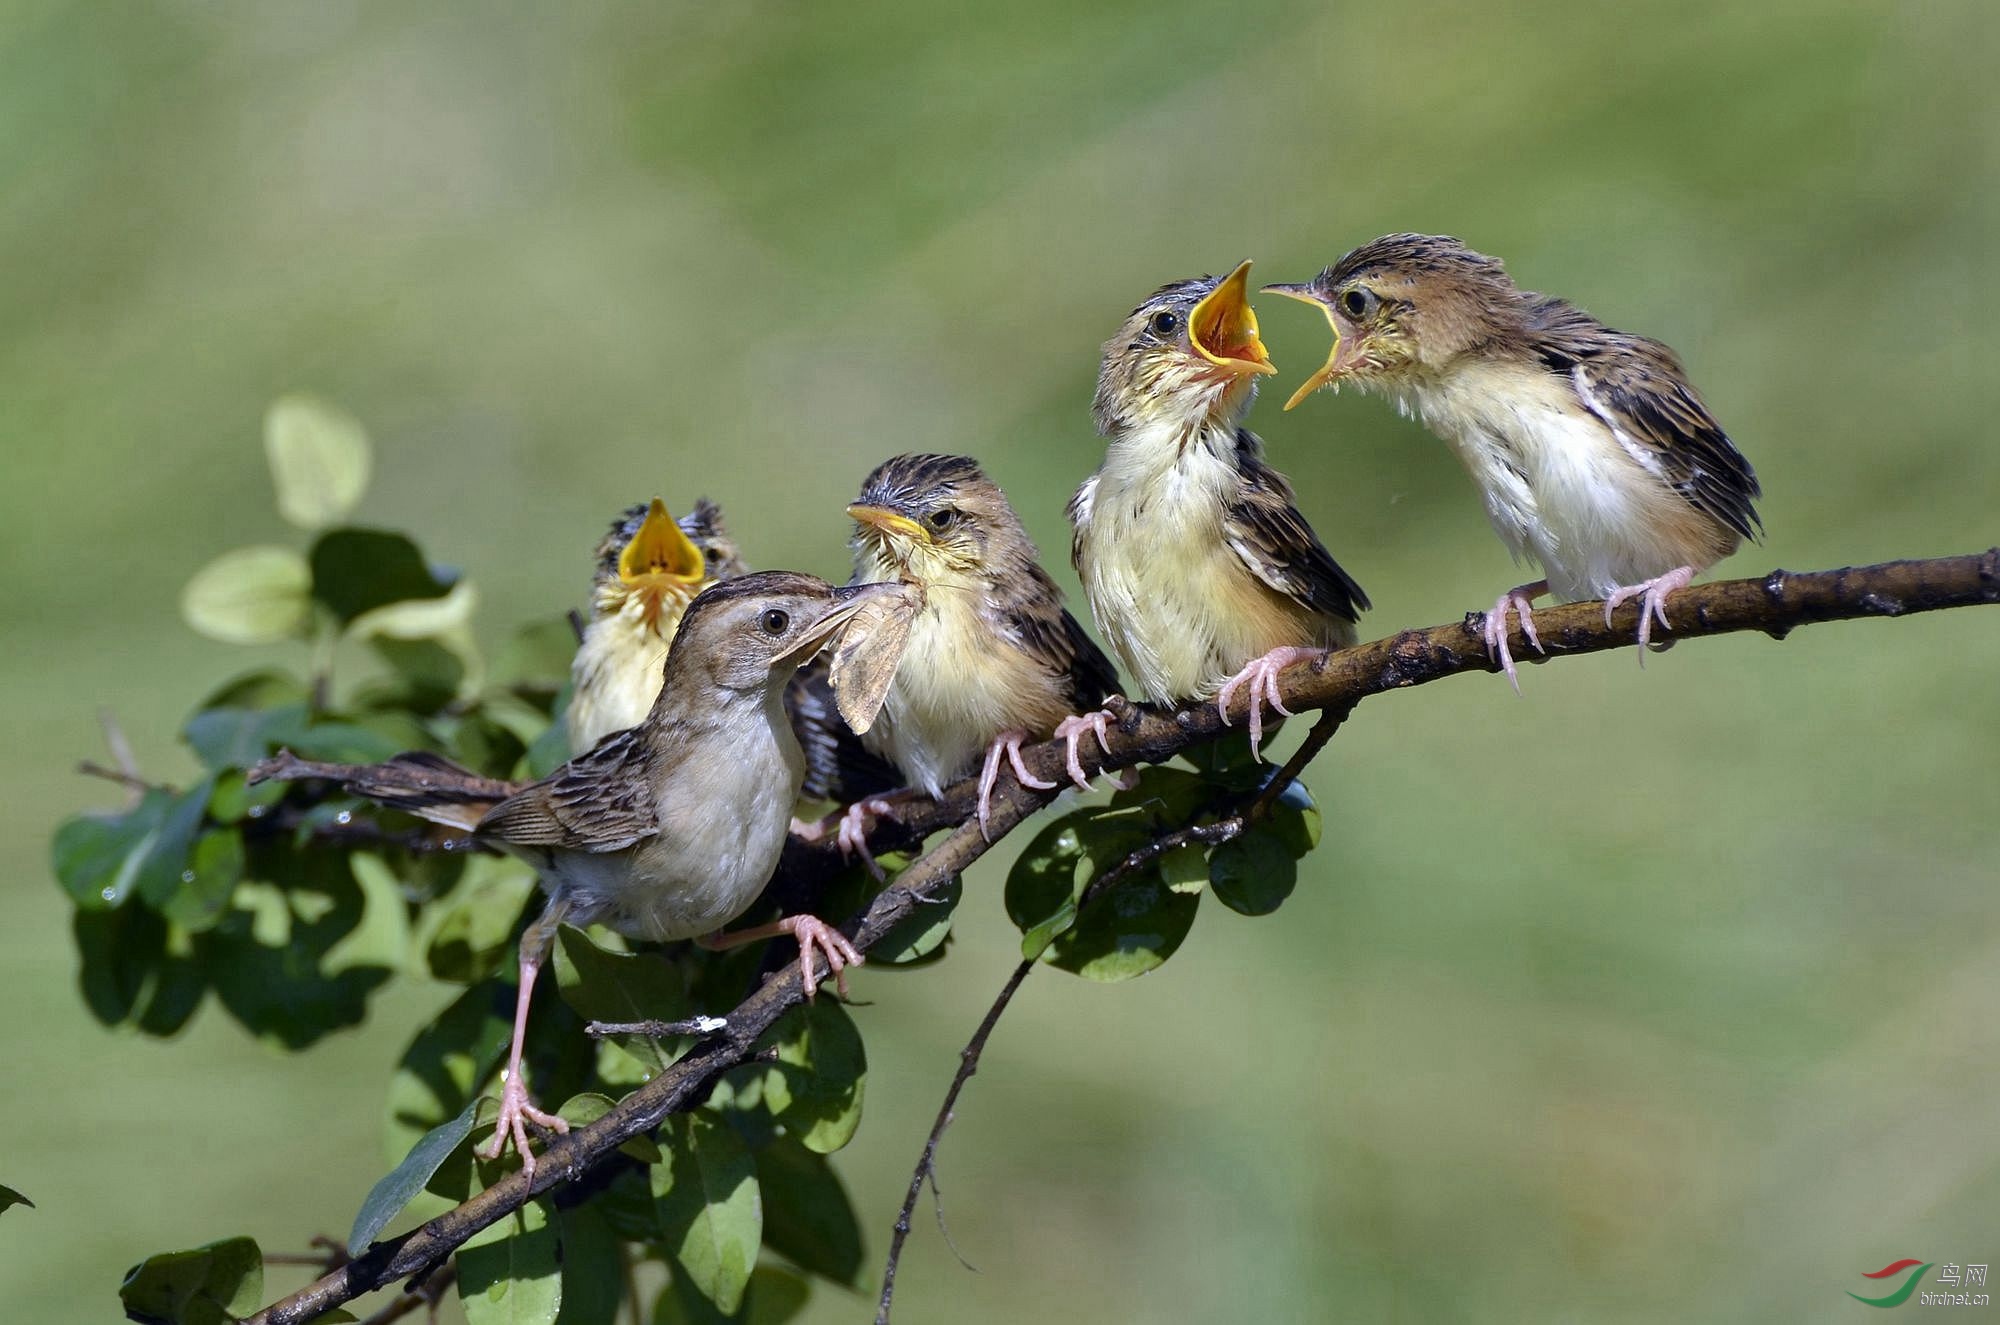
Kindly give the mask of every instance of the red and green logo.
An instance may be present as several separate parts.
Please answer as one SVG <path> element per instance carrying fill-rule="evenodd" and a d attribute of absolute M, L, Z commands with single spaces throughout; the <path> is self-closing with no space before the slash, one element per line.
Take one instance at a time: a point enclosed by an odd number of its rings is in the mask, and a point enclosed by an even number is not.
<path fill-rule="evenodd" d="M 1908 1276 L 1896 1290 L 1884 1296 L 1872 1298 L 1849 1292 L 1849 1296 L 1866 1305 L 1879 1308 L 1892 1308 L 1901 1306 L 1910 1298 L 1933 1263 L 1921 1262 L 1914 1258 L 1905 1258 L 1896 1261 L 1875 1272 L 1866 1273 L 1863 1277 L 1873 1280 L 1885 1280 L 1908 1270 Z"/>

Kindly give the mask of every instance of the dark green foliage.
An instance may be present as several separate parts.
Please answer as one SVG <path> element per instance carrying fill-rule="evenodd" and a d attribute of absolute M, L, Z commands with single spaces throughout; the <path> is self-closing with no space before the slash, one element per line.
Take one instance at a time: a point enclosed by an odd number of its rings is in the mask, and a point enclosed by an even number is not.
<path fill-rule="evenodd" d="M 77 816 L 57 828 L 51 850 L 55 877 L 73 902 L 82 996 L 98 1019 L 160 1037 L 178 1032 L 210 1000 L 265 1043 L 296 1051 L 366 1017 L 371 996 L 400 974 L 414 971 L 462 988 L 411 1041 L 389 1080 L 385 1113 L 391 1166 L 356 1213 L 349 1239 L 356 1255 L 427 1201 L 462 1201 L 513 1171 L 519 1159 L 478 1160 L 474 1149 L 490 1135 L 513 1015 L 518 940 L 541 905 L 532 870 L 520 861 L 468 850 L 458 836 L 313 783 L 248 785 L 247 768 L 282 747 L 310 759 L 363 764 L 407 750 L 437 751 L 484 775 L 515 780 L 545 774 L 568 756 L 561 721 L 575 633 L 554 613 L 514 634 L 489 666 L 471 641 L 472 586 L 401 533 L 345 525 L 370 467 L 360 425 L 320 403 L 293 398 L 274 408 L 267 440 L 286 518 L 311 534 L 305 554 L 270 546 L 225 555 L 199 573 L 182 606 L 190 625 L 222 641 L 293 643 L 301 672 L 269 667 L 239 675 L 203 699 L 182 729 L 200 776 L 183 790 L 148 785 L 117 809 Z M 459 1298 L 472 1325 L 609 1325 L 624 1318 L 628 1266 L 641 1259 L 666 1265 L 670 1283 L 651 1306 L 655 1322 L 783 1322 L 801 1311 L 814 1278 L 861 1290 L 868 1276 L 861 1224 L 829 1156 L 851 1140 L 861 1120 L 868 1061 L 860 1027 L 839 999 L 825 993 L 782 1017 L 756 1046 L 760 1057 L 720 1076 L 697 1107 L 630 1141 L 598 1172 L 492 1225 L 457 1254 Z M 1133 789 L 1045 826 L 1014 866 L 1004 897 L 1030 955 L 1097 981 L 1130 978 L 1164 962 L 1187 936 L 1205 888 L 1246 914 L 1270 911 L 1293 886 L 1293 861 L 1318 839 L 1318 814 L 1299 788 L 1238 840 L 1159 853 L 1092 893 L 1092 884 L 1165 832 L 1222 818 L 1254 794 L 1270 773 L 1236 739 L 1199 753 L 1193 768 L 1147 768 Z M 584 1024 L 724 1014 L 793 948 L 635 945 L 606 932 L 559 928 L 529 1020 L 524 1074 L 536 1098 L 582 1129 L 689 1050 L 688 1039 L 589 1038 Z M 129 1275 L 123 1295 L 132 1318 L 183 1325 L 228 1319 L 261 1305 L 261 1255 L 247 1238 L 149 1259 Z M 926 967 L 945 958 L 964 885 L 949 879 L 869 952 L 870 969 Z M 825 885 L 810 902 L 818 915 L 844 921 L 886 887 L 856 866 Z M 883 856 L 892 880 L 909 859 Z M 26 1201 L 0 1187 L 0 1208 Z"/>

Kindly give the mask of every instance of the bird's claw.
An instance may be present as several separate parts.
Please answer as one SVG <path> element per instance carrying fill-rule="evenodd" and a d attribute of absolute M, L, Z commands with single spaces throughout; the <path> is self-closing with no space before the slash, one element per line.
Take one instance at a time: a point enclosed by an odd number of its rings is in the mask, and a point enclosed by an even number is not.
<path fill-rule="evenodd" d="M 1640 662 L 1643 668 L 1646 650 L 1650 642 L 1652 621 L 1656 618 L 1663 629 L 1673 630 L 1664 610 L 1664 601 L 1668 595 L 1689 586 L 1697 572 L 1693 566 L 1682 566 L 1640 583 L 1615 589 L 1605 600 L 1605 620 L 1608 629 L 1617 607 L 1636 596 L 1642 600 L 1637 626 L 1637 640 Z"/>
<path fill-rule="evenodd" d="M 839 930 L 811 915 L 798 915 L 778 921 L 778 928 L 792 936 L 798 942 L 800 970 L 805 997 L 810 1000 L 815 997 L 818 984 L 815 966 L 815 956 L 824 956 L 839 995 L 844 999 L 850 996 L 844 974 L 847 967 L 865 964 L 865 957 Z"/>
<path fill-rule="evenodd" d="M 1538 652 L 1546 653 L 1534 626 L 1531 604 L 1533 597 L 1548 591 L 1545 581 L 1515 587 L 1502 594 L 1484 615 L 1482 631 L 1489 658 L 1498 662 L 1518 696 L 1520 692 L 1517 670 L 1508 645 L 1507 615 L 1510 609 L 1518 616 L 1523 635 Z"/>
<path fill-rule="evenodd" d="M 1022 758 L 1021 745 L 1026 736 L 1025 732 L 1015 730 L 1000 734 L 988 749 L 980 778 L 977 814 L 983 836 L 991 841 L 990 822 L 991 794 L 996 783 L 1001 759 L 1006 757 L 1018 782 L 1024 787 L 1039 790 L 1050 790 L 1059 784 L 1038 778 L 1028 771 Z"/>
<path fill-rule="evenodd" d="M 1090 778 L 1082 769 L 1079 757 L 1080 740 L 1087 734 L 1094 736 L 1102 752 L 1109 756 L 1108 727 L 1112 715 L 1106 708 L 1091 713 L 1072 715 L 1064 718 L 1053 731 L 1053 738 L 1065 741 L 1065 768 L 1073 783 L 1081 790 L 1089 790 Z"/>
<path fill-rule="evenodd" d="M 526 1128 L 528 1122 L 548 1132 L 566 1133 L 570 1130 L 569 1123 L 558 1115 L 541 1110 L 532 1103 L 518 1074 L 509 1074 L 503 1086 L 498 1117 L 493 1136 L 474 1152 L 480 1159 L 495 1160 L 503 1153 L 510 1138 L 521 1158 L 523 1171 L 532 1176 L 536 1163 Z"/>
<path fill-rule="evenodd" d="M 1238 688 L 1249 685 L 1248 726 L 1253 760 L 1261 763 L 1261 742 L 1263 734 L 1263 706 L 1267 703 L 1277 713 L 1286 717 L 1295 716 L 1283 704 L 1277 680 L 1283 670 L 1297 662 L 1324 655 L 1322 650 L 1284 645 L 1251 662 L 1224 684 L 1215 699 L 1219 717 L 1225 727 L 1230 725 L 1228 711 L 1230 702 Z"/>
<path fill-rule="evenodd" d="M 881 797 L 867 797 L 848 806 L 840 815 L 835 835 L 835 845 L 844 862 L 858 855 L 871 876 L 879 882 L 886 877 L 869 850 L 868 837 L 873 829 L 878 815 L 887 811 L 889 803 Z"/>

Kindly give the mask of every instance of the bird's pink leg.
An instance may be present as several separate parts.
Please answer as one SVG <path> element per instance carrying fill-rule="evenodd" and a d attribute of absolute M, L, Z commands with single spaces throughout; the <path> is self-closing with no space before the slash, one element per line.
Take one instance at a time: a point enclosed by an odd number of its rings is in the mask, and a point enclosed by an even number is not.
<path fill-rule="evenodd" d="M 816 845 L 832 834 L 837 848 L 844 862 L 859 855 L 872 877 L 879 881 L 885 877 L 868 849 L 867 840 L 878 816 L 887 813 L 904 793 L 868 796 L 851 804 L 837 814 L 813 823 L 804 823 L 794 818 L 790 828 L 791 834 Z"/>
<path fill-rule="evenodd" d="M 799 962 L 805 996 L 810 1000 L 816 995 L 817 982 L 815 956 L 824 957 L 842 998 L 849 996 L 844 974 L 846 967 L 864 964 L 864 956 L 840 931 L 811 915 L 799 915 L 738 931 L 716 933 L 697 940 L 701 947 L 711 950 L 721 950 L 760 940 L 783 936 L 793 937 L 800 947 Z"/>
<path fill-rule="evenodd" d="M 1484 615 L 1483 634 L 1489 657 L 1498 661 L 1516 693 L 1520 694 L 1517 672 L 1508 645 L 1507 613 L 1511 609 L 1518 614 L 1523 635 L 1538 652 L 1547 652 L 1540 644 L 1533 622 L 1531 603 L 1533 598 L 1547 594 L 1549 587 L 1546 579 L 1518 586 L 1503 593 Z"/>
<path fill-rule="evenodd" d="M 1026 768 L 1021 755 L 1021 744 L 1029 737 L 1026 732 L 1017 729 L 1004 732 L 996 736 L 986 755 L 980 779 L 977 815 L 983 834 L 990 840 L 989 822 L 991 794 L 996 782 L 1001 759 L 1006 756 L 1018 781 L 1022 786 L 1039 790 L 1051 789 L 1059 784 L 1034 777 Z"/>
<path fill-rule="evenodd" d="M 1066 716 L 1054 729 L 1053 738 L 1064 740 L 1066 752 L 1066 770 L 1073 783 L 1081 790 L 1089 790 L 1090 783 L 1080 764 L 1079 747 L 1082 737 L 1088 734 L 1094 736 L 1102 752 L 1108 755 L 1108 725 L 1112 715 L 1106 708 L 1089 713 Z"/>
<path fill-rule="evenodd" d="M 1698 572 L 1693 566 L 1682 566 L 1635 585 L 1617 588 L 1605 601 L 1605 617 L 1608 628 L 1615 609 L 1624 602 L 1636 596 L 1641 596 L 1641 611 L 1639 615 L 1637 637 L 1640 660 L 1643 668 L 1646 649 L 1650 641 L 1651 622 L 1656 616 L 1662 629 L 1672 630 L 1664 611 L 1664 600 L 1670 594 L 1688 586 Z"/>
<path fill-rule="evenodd" d="M 1286 668 L 1298 662 L 1325 656 L 1325 650 L 1294 646 L 1284 646 L 1275 649 L 1248 664 L 1225 684 L 1218 693 L 1215 702 L 1224 727 L 1229 725 L 1228 707 L 1234 694 L 1241 686 L 1249 685 L 1248 725 L 1253 760 L 1261 761 L 1260 749 L 1263 730 L 1262 705 L 1267 702 L 1280 716 L 1294 716 L 1283 704 L 1277 684 L 1278 675 Z"/>
<path fill-rule="evenodd" d="M 499 1158 L 511 1136 L 525 1172 L 531 1175 L 536 1164 L 524 1123 L 530 1122 L 557 1133 L 567 1133 L 570 1125 L 560 1116 L 539 1110 L 530 1100 L 521 1072 L 526 1025 L 534 984 L 556 926 L 566 908 L 554 902 L 540 920 L 522 936 L 519 967 L 519 985 L 512 1038 L 494 1136 L 476 1151 L 479 1157 L 490 1160 Z"/>

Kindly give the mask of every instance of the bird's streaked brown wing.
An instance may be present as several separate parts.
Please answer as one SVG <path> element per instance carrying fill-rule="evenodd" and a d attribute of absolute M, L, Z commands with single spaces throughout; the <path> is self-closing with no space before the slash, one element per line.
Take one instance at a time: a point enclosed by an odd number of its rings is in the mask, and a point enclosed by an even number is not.
<path fill-rule="evenodd" d="M 1689 504 L 1748 539 L 1757 538 L 1762 526 L 1752 504 L 1762 493 L 1752 467 L 1707 409 L 1671 347 L 1647 338 L 1609 330 L 1585 313 L 1553 300 L 1558 307 L 1543 308 L 1538 351 L 1544 366 L 1567 377 L 1582 404 L 1628 445 L 1642 449 L 1665 479 Z"/>
<path fill-rule="evenodd" d="M 550 846 L 595 853 L 621 851 L 657 833 L 655 753 L 639 728 L 610 735 L 589 751 L 493 808 L 477 825 L 478 835 L 516 846 Z"/>
<path fill-rule="evenodd" d="M 1224 532 L 1234 552 L 1254 575 L 1272 590 L 1321 615 L 1352 623 L 1371 605 L 1365 593 L 1330 554 L 1297 508 L 1295 494 L 1285 477 L 1262 461 L 1261 444 L 1254 434 L 1242 429 L 1238 435 L 1237 464 L 1240 480 L 1237 494 L 1224 516 Z"/>
<path fill-rule="evenodd" d="M 1001 633 L 1050 674 L 1065 678 L 1073 704 L 1079 711 L 1094 708 L 1119 688 L 1116 668 L 1062 604 L 1061 590 L 1039 565 L 1030 565 L 1026 572 L 1010 576 L 994 591 L 991 602 Z"/>

